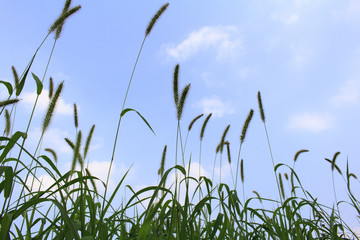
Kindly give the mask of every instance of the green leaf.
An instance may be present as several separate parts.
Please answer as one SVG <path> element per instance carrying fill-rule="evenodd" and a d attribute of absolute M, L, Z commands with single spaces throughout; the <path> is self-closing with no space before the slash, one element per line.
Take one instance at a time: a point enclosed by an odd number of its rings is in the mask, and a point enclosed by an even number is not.
<path fill-rule="evenodd" d="M 0 176 L 2 176 L 4 172 L 5 177 L 4 175 L 4 179 L 5 178 L 0 184 L 0 193 L 4 190 L 4 197 L 7 198 L 10 196 L 12 185 L 14 175 L 13 170 L 11 166 L 0 166 Z"/>
<path fill-rule="evenodd" d="M 26 78 L 31 67 L 36 55 L 36 53 L 35 53 L 32 58 L 29 64 L 26 69 L 24 74 L 16 88 L 16 96 L 19 96 L 24 86 Z"/>
<path fill-rule="evenodd" d="M 12 95 L 13 90 L 12 85 L 11 83 L 4 81 L 0 80 L 0 83 L 4 84 L 7 89 L 9 93 L 9 95 Z"/>
<path fill-rule="evenodd" d="M 13 220 L 13 214 L 7 213 L 6 213 L 1 220 L 0 237 L 0 239 L 9 239 L 9 231 L 11 224 Z"/>
<path fill-rule="evenodd" d="M 3 161 L 9 152 L 13 147 L 17 141 L 18 141 L 20 137 L 26 138 L 26 133 L 25 133 L 18 131 L 10 138 L 2 137 L 0 137 L 0 141 L 6 140 L 9 141 L 5 148 L 4 149 L 0 157 L 0 164 Z"/>
<path fill-rule="evenodd" d="M 147 121 L 139 112 L 134 109 L 128 108 L 127 108 L 122 111 L 120 116 L 123 117 L 127 112 L 132 111 L 136 112 L 142 119 L 153 133 L 155 134 L 153 135 L 157 135 L 155 133 L 148 122 Z"/>
<path fill-rule="evenodd" d="M 35 81 L 36 81 L 37 89 L 37 95 L 40 95 L 42 91 L 43 87 L 43 85 L 40 79 L 33 73 L 32 74 L 32 75 Z"/>

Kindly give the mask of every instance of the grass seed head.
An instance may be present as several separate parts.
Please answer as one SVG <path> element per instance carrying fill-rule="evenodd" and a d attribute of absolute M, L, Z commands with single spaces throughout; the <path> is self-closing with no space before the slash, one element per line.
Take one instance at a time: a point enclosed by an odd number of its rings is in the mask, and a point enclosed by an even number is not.
<path fill-rule="evenodd" d="M 248 127 L 253 115 L 253 111 L 254 113 L 253 109 L 251 109 L 243 126 L 241 137 L 240 136 L 241 143 L 243 143 L 245 138 Z"/>
<path fill-rule="evenodd" d="M 74 122 L 75 128 L 78 128 L 78 115 L 77 106 L 75 102 L 74 105 Z"/>
<path fill-rule="evenodd" d="M 226 135 L 230 127 L 230 125 L 228 125 L 225 129 L 222 136 L 220 143 L 220 153 L 224 152 L 223 151 L 224 142 L 225 142 Z"/>
<path fill-rule="evenodd" d="M 16 70 L 14 66 L 12 66 L 12 70 L 14 78 L 14 81 L 15 87 L 13 88 L 17 88 L 16 87 L 19 83 L 19 78 Z"/>
<path fill-rule="evenodd" d="M 95 127 L 95 126 L 94 124 L 91 128 L 86 141 L 84 151 L 84 158 L 85 160 L 89 149 L 89 148 L 92 137 Z"/>
<path fill-rule="evenodd" d="M 258 96 L 257 94 L 258 99 L 258 103 L 261 117 L 262 120 L 265 124 L 265 118 L 263 106 L 261 96 L 260 91 L 258 91 Z"/>
<path fill-rule="evenodd" d="M 1 101 L 0 103 L 0 107 L 2 107 L 13 104 L 17 103 L 19 100 L 20 99 L 8 99 L 10 100 Z"/>
<path fill-rule="evenodd" d="M 48 109 L 43 122 L 42 131 L 44 133 L 49 125 L 51 120 L 57 103 L 60 96 L 61 92 L 63 88 L 63 82 L 61 82 L 58 87 L 56 91 L 55 92 L 54 96 L 52 98 L 48 107 Z"/>
<path fill-rule="evenodd" d="M 158 171 L 158 176 L 159 174 L 162 178 L 165 168 L 165 161 L 166 157 L 167 145 L 165 145 L 163 151 L 161 161 L 160 167 Z"/>
<path fill-rule="evenodd" d="M 230 143 L 227 141 L 225 141 L 224 144 L 226 145 L 227 151 L 228 163 L 231 164 L 231 156 L 230 147 Z"/>
<path fill-rule="evenodd" d="M 175 67 L 174 71 L 173 80 L 173 88 L 174 102 L 177 109 L 178 107 L 179 98 L 178 89 L 178 85 L 179 69 L 179 65 L 178 63 Z"/>
<path fill-rule="evenodd" d="M 157 12 L 153 17 L 150 22 L 146 30 L 145 34 L 146 38 L 150 33 L 153 27 L 157 21 L 163 13 L 167 8 L 169 5 L 169 3 L 167 3 L 163 5 Z"/>
<path fill-rule="evenodd" d="M 9 136 L 11 128 L 11 122 L 10 115 L 7 109 L 5 109 L 5 127 L 4 132 L 6 136 Z"/>
<path fill-rule="evenodd" d="M 210 118 L 211 118 L 212 114 L 211 112 L 206 118 L 203 123 L 200 134 L 200 141 L 202 141 L 204 135 L 205 129 Z"/>
<path fill-rule="evenodd" d="M 191 130 L 194 123 L 205 114 L 201 114 L 199 115 L 193 119 L 190 123 L 188 127 L 188 131 L 190 132 L 190 130 Z"/>
<path fill-rule="evenodd" d="M 44 150 L 50 153 L 53 157 L 55 161 L 56 163 L 58 159 L 58 158 L 56 153 L 53 149 L 49 148 L 45 148 Z"/>
<path fill-rule="evenodd" d="M 294 158 L 294 162 L 296 162 L 298 157 L 299 157 L 300 154 L 305 152 L 309 152 L 309 150 L 303 149 L 301 150 L 300 150 L 295 154 Z"/>
<path fill-rule="evenodd" d="M 51 99 L 53 95 L 53 81 L 52 77 L 50 77 L 49 82 L 49 98 Z"/>
<path fill-rule="evenodd" d="M 177 110 L 177 118 L 180 122 L 180 118 L 181 119 L 184 107 L 186 98 L 190 88 L 191 84 L 188 84 L 183 90 L 180 98 Z"/>

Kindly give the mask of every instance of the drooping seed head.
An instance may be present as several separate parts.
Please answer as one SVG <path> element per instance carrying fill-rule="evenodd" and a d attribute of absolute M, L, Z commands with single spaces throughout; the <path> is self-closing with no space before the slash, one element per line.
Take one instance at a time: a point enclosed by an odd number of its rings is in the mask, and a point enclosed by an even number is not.
<path fill-rule="evenodd" d="M 188 128 L 189 133 L 194 123 L 205 114 L 201 114 L 199 115 L 193 119 L 190 123 L 188 127 Z"/>
<path fill-rule="evenodd" d="M 167 3 L 163 5 L 157 12 L 153 17 L 150 22 L 146 30 L 145 34 L 146 38 L 150 33 L 153 27 L 159 18 L 167 8 L 169 5 L 169 3 Z"/>
<path fill-rule="evenodd" d="M 257 197 L 259 199 L 260 203 L 262 203 L 262 199 L 257 191 L 254 190 L 253 192 Z"/>
<path fill-rule="evenodd" d="M 2 107 L 16 103 L 20 100 L 18 99 L 8 99 L 10 100 L 1 101 L 0 103 L 0 107 Z"/>
<path fill-rule="evenodd" d="M 212 115 L 212 113 L 210 113 L 206 118 L 203 123 L 200 134 L 200 141 L 202 141 L 204 135 L 205 129 L 209 120 Z"/>
<path fill-rule="evenodd" d="M 58 159 L 58 158 L 56 153 L 53 149 L 49 148 L 45 148 L 44 150 L 50 153 L 53 157 L 55 161 L 56 163 Z"/>
<path fill-rule="evenodd" d="M 226 135 L 230 127 L 230 125 L 228 125 L 225 129 L 222 136 L 220 143 L 220 153 L 221 153 L 223 152 L 223 148 L 225 140 Z"/>
<path fill-rule="evenodd" d="M 300 150 L 295 154 L 294 158 L 294 162 L 296 162 L 298 157 L 299 157 L 300 154 L 305 152 L 309 152 L 309 150 L 303 149 L 301 150 Z"/>

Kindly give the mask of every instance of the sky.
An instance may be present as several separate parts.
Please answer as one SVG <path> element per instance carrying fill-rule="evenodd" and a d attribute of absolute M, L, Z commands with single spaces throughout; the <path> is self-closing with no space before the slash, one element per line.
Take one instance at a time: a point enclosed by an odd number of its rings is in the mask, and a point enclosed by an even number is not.
<path fill-rule="evenodd" d="M 303 148 L 310 151 L 299 156 L 296 169 L 304 187 L 321 202 L 331 206 L 334 202 L 330 164 L 324 158 L 332 159 L 335 153 L 341 151 L 336 163 L 345 173 L 347 159 L 352 172 L 359 175 L 360 111 L 360 0 L 316 0 L 203 1 L 172 1 L 146 39 L 125 107 L 134 108 L 144 116 L 155 131 L 155 136 L 135 113 L 129 111 L 122 120 L 110 183 L 113 188 L 126 171 L 131 170 L 125 182 L 138 190 L 145 186 L 156 184 L 163 146 L 168 145 L 166 167 L 174 166 L 177 123 L 172 91 L 173 72 L 176 64 L 180 64 L 179 89 L 191 83 L 181 122 L 182 135 L 185 139 L 188 124 L 199 114 L 212 114 L 204 135 L 201 165 L 204 173 L 211 177 L 216 147 L 226 126 L 231 125 L 226 139 L 230 142 L 234 169 L 236 164 L 242 126 L 251 108 L 255 111 L 246 136 L 241 156 L 244 160 L 245 180 L 245 195 L 252 198 L 254 189 L 264 197 L 277 198 L 277 191 L 266 136 L 258 109 L 257 92 L 261 92 L 274 161 L 292 166 L 295 153 Z M 45 136 L 43 148 L 52 147 L 59 156 L 58 167 L 65 172 L 70 168 L 73 153 L 63 138 L 76 139 L 73 115 L 73 103 L 78 104 L 79 128 L 86 137 L 92 125 L 96 126 L 87 160 L 91 173 L 105 179 L 110 161 L 118 119 L 129 79 L 149 21 L 165 1 L 73 1 L 72 6 L 81 5 L 82 9 L 66 22 L 61 36 L 57 42 L 44 83 L 44 90 L 29 134 L 28 149 L 35 149 L 36 141 L 40 135 L 41 122 L 46 112 L 49 76 L 53 78 L 56 86 L 64 80 L 64 89 L 53 120 Z M 63 9 L 63 1 L 19 1 L 2 0 L 0 14 L 0 80 L 13 81 L 11 66 L 15 66 L 19 74 L 23 71 L 51 25 Z M 17 112 L 15 129 L 25 131 L 35 93 L 36 83 L 29 76 Z M 199 135 L 204 116 L 193 127 L 188 138 L 185 161 L 192 161 L 192 169 L 199 169 Z M 53 34 L 40 49 L 31 71 L 42 78 L 53 43 Z M 334 174 L 338 199 L 347 200 L 344 181 L 338 174 Z M 352 227 L 360 226 L 355 217 L 355 213 L 346 203 L 340 207 Z M 233 186 L 225 153 L 222 162 L 222 180 Z M 1 100 L 7 89 L 0 87 Z M 359 190 L 359 182 L 354 182 L 354 191 Z M 216 173 L 220 168 L 218 155 Z"/>

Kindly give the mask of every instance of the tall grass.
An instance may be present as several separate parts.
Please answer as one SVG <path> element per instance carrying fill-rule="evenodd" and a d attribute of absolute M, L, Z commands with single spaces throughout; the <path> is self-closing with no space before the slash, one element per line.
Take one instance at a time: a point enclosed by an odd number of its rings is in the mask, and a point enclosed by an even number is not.
<path fill-rule="evenodd" d="M 7 90 L 8 96 L 1 96 L 0 105 L 0 115 L 4 116 L 5 123 L 0 140 L 0 192 L 1 196 L 0 239 L 345 239 L 354 238 L 359 239 L 342 218 L 340 204 L 346 202 L 353 207 L 355 213 L 360 217 L 360 203 L 352 189 L 352 181 L 358 177 L 350 171 L 349 162 L 344 174 L 334 161 L 340 153 L 336 153 L 332 160 L 326 159 L 331 165 L 332 175 L 335 169 L 343 178 L 349 198 L 344 200 L 338 200 L 334 186 L 335 205 L 329 207 L 322 204 L 302 186 L 300 178 L 295 171 L 295 163 L 300 155 L 309 150 L 300 150 L 295 154 L 293 166 L 275 162 L 265 121 L 264 109 L 260 93 L 258 93 L 259 113 L 265 129 L 264 137 L 268 146 L 273 169 L 279 195 L 278 199 L 267 198 L 254 191 L 254 196 L 247 198 L 245 194 L 245 186 L 244 161 L 241 157 L 244 142 L 254 111 L 251 109 L 245 121 L 240 138 L 238 157 L 235 163 L 231 161 L 230 141 L 227 137 L 230 130 L 230 124 L 226 126 L 216 150 L 203 148 L 205 130 L 212 115 L 207 115 L 200 128 L 199 143 L 199 167 L 198 176 L 190 176 L 192 158 L 186 159 L 185 150 L 190 131 L 194 131 L 196 123 L 204 114 L 197 115 L 188 125 L 186 139 L 182 138 L 181 118 L 185 107 L 185 102 L 189 95 L 190 84 L 186 85 L 179 95 L 178 79 L 180 66 L 176 64 L 173 80 L 173 90 L 176 115 L 174 121 L 177 131 L 175 161 L 166 169 L 167 144 L 164 146 L 158 173 L 160 177 L 157 185 L 146 187 L 136 192 L 128 184 L 123 194 L 119 189 L 124 186 L 128 170 L 121 178 L 112 193 L 108 189 L 111 168 L 114 160 L 121 120 L 127 112 L 136 112 L 152 132 L 150 124 L 138 111 L 126 107 L 126 101 L 141 52 L 147 38 L 154 26 L 169 4 L 163 5 L 154 16 L 147 27 L 127 88 L 115 133 L 113 148 L 106 182 L 92 175 L 86 165 L 87 158 L 95 125 L 91 128 L 86 138 L 79 126 L 77 107 L 74 103 L 74 114 L 75 140 L 64 139 L 73 151 L 72 166 L 67 172 L 62 173 L 57 166 L 58 157 L 54 149 L 42 149 L 44 136 L 51 120 L 64 83 L 60 83 L 54 93 L 53 78 L 49 82 L 49 95 L 50 103 L 43 122 L 42 134 L 38 140 L 38 147 L 34 153 L 29 152 L 24 146 L 38 101 L 38 97 L 42 94 L 43 84 L 56 42 L 59 38 L 64 22 L 71 15 L 80 9 L 80 6 L 70 9 L 71 1 L 65 3 L 62 13 L 51 27 L 45 41 L 50 33 L 55 33 L 54 44 L 41 80 L 33 73 L 37 96 L 25 130 L 15 132 L 12 126 L 23 87 L 42 42 L 20 77 L 13 67 L 14 83 L 0 81 Z M 219 181 L 204 175 L 200 172 L 202 151 L 214 152 L 214 164 L 220 153 L 220 177 Z M 230 167 L 233 181 L 233 187 L 223 183 L 221 176 L 224 146 Z M 50 186 L 44 187 L 39 172 L 45 172 L 51 180 Z M 242 199 L 237 191 L 238 181 L 242 183 Z M 120 205 L 115 207 L 114 198 L 125 199 Z M 98 183 L 106 188 L 104 193 L 97 190 Z M 178 146 L 181 153 L 181 164 L 178 164 Z M 125 192 L 131 192 L 130 196 L 125 196 Z M 276 206 L 271 208 L 266 205 Z"/>

